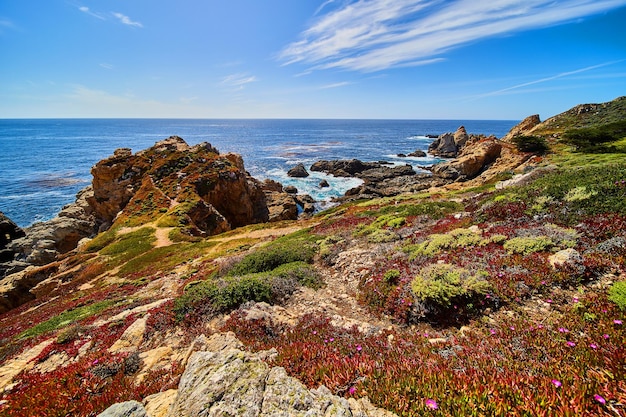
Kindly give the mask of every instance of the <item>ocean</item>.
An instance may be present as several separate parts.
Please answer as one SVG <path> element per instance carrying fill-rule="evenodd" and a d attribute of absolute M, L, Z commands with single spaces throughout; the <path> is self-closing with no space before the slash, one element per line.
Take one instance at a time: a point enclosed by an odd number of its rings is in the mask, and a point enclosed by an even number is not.
<path fill-rule="evenodd" d="M 503 136 L 519 121 L 487 120 L 307 120 L 165 119 L 0 119 L 0 210 L 22 227 L 54 217 L 63 206 L 74 201 L 76 193 L 91 182 L 90 168 L 98 161 L 111 155 L 116 148 L 131 148 L 134 152 L 150 147 L 156 142 L 172 135 L 180 136 L 191 145 L 207 141 L 223 153 L 232 152 L 242 154 L 247 171 L 260 180 L 268 178 L 297 187 L 300 193 L 308 193 L 319 201 L 327 201 L 358 185 L 360 180 L 330 177 L 321 173 L 313 173 L 306 179 L 289 178 L 286 174 L 288 169 L 301 162 L 308 168 L 313 162 L 323 159 L 359 159 L 365 161 L 378 161 L 383 160 L 397 164 L 411 164 L 417 169 L 440 161 L 429 156 L 422 158 L 399 158 L 398 153 L 408 154 L 416 150 L 426 150 L 433 140 L 425 136 L 453 132 L 462 125 L 471 133 Z M 317 187 L 321 179 L 327 179 L 330 188 Z"/>

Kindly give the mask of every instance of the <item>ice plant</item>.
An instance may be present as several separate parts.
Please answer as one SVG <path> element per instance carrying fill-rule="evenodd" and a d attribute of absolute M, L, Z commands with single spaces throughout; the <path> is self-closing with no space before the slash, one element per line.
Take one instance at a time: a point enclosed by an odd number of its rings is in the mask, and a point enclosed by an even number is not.
<path fill-rule="evenodd" d="M 551 381 L 554 386 L 558 388 L 562 386 L 562 384 L 559 380 L 553 379 Z"/>
<path fill-rule="evenodd" d="M 594 343 L 590 343 L 590 348 L 595 349 L 597 349 L 598 346 Z"/>
<path fill-rule="evenodd" d="M 614 319 L 613 322 L 614 324 L 619 325 L 623 324 L 622 320 L 618 319 Z"/>
<path fill-rule="evenodd" d="M 430 409 L 434 410 L 438 409 L 438 405 L 436 401 L 432 399 L 427 399 L 425 402 L 426 407 Z"/>
<path fill-rule="evenodd" d="M 568 341 L 566 342 L 567 346 L 572 347 L 574 347 L 576 344 L 575 343 L 571 341 Z"/>
<path fill-rule="evenodd" d="M 595 394 L 594 397 L 595 400 L 599 403 L 604 405 L 606 402 L 605 398 L 598 394 Z"/>

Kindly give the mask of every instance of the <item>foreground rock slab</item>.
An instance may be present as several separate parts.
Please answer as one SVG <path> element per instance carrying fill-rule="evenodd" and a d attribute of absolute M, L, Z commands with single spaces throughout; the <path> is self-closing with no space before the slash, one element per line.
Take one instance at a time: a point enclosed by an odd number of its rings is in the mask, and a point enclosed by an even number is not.
<path fill-rule="evenodd" d="M 395 417 L 393 413 L 374 407 L 367 398 L 357 400 L 344 398 L 334 395 L 324 386 L 309 391 L 299 380 L 288 376 L 283 367 L 271 367 L 264 360 L 277 353 L 273 351 L 253 353 L 240 350 L 241 344 L 232 333 L 214 335 L 204 343 L 205 347 L 214 350 L 193 353 L 181 378 L 176 398 L 165 416 L 170 417 L 231 416 L 249 417 L 298 416 Z M 98 416 L 102 417 L 149 416 L 142 405 L 132 401 L 114 405 Z"/>

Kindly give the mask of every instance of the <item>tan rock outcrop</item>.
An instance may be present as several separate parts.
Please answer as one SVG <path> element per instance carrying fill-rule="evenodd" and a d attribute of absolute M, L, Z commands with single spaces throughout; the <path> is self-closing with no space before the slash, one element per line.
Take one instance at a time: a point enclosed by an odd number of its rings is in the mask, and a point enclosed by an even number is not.
<path fill-rule="evenodd" d="M 510 143 L 512 139 L 516 136 L 528 133 L 535 127 L 541 123 L 540 116 L 536 114 L 527 117 L 515 126 L 503 137 L 501 139 L 503 142 Z"/>

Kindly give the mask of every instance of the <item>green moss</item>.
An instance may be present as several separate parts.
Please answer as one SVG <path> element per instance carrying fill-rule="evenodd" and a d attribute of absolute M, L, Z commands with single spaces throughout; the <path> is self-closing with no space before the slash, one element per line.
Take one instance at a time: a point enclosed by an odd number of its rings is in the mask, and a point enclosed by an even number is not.
<path fill-rule="evenodd" d="M 420 274 L 415 277 L 411 283 L 411 289 L 417 300 L 423 302 L 446 308 L 451 306 L 453 301 L 462 298 L 469 299 L 477 295 L 481 295 L 485 294 L 489 291 L 490 286 L 486 279 L 488 275 L 485 271 L 480 271 L 473 273 L 466 269 L 448 264 L 436 264 L 428 266 L 422 270 Z"/>
<path fill-rule="evenodd" d="M 409 253 L 411 260 L 418 256 L 434 256 L 444 250 L 477 246 L 483 246 L 492 242 L 497 243 L 501 241 L 502 237 L 496 237 L 483 239 L 481 235 L 469 229 L 463 228 L 457 228 L 445 234 L 433 234 L 425 241 L 421 243 L 413 245 L 409 245 L 404 248 L 405 252 Z"/>
<path fill-rule="evenodd" d="M 614 283 L 609 290 L 608 294 L 608 298 L 618 306 L 622 311 L 626 311 L 626 281 L 620 281 Z"/>
<path fill-rule="evenodd" d="M 88 252 L 96 252 L 101 250 L 115 241 L 119 228 L 112 228 L 108 230 L 99 234 L 87 243 L 84 250 Z"/>
<path fill-rule="evenodd" d="M 513 238 L 505 242 L 503 246 L 506 251 L 510 254 L 521 254 L 526 255 L 537 252 L 545 251 L 550 249 L 554 246 L 554 242 L 549 238 L 545 236 L 539 236 L 535 237 L 519 237 Z"/>

